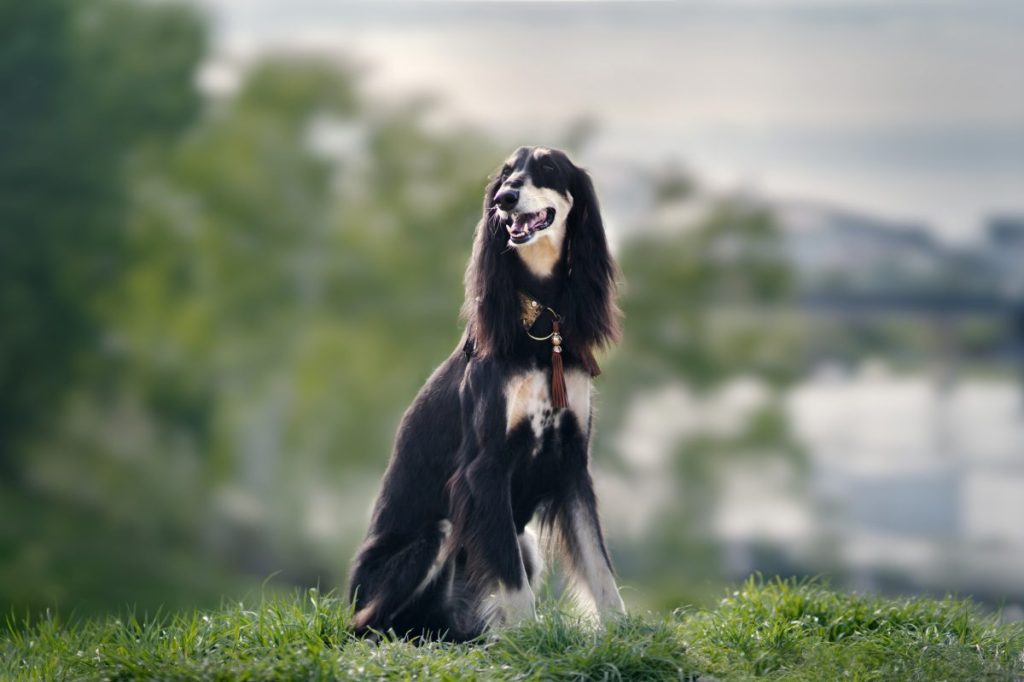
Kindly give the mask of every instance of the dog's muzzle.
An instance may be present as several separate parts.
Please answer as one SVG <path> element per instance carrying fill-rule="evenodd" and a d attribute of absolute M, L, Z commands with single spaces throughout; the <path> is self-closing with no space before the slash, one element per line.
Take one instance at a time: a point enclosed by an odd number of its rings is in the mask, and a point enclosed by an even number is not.
<path fill-rule="evenodd" d="M 556 213 L 554 208 L 549 208 L 533 213 L 511 213 L 504 224 L 509 233 L 510 241 L 514 244 L 524 244 L 531 240 L 535 234 L 547 228 L 553 223 Z"/>

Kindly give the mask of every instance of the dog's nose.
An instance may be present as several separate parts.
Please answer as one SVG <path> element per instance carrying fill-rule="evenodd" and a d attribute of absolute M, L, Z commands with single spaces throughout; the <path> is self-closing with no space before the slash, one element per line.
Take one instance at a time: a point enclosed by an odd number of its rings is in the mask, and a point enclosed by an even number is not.
<path fill-rule="evenodd" d="M 501 209 L 506 211 L 511 209 L 518 203 L 519 193 L 516 189 L 510 189 L 499 193 L 495 197 L 495 205 Z"/>

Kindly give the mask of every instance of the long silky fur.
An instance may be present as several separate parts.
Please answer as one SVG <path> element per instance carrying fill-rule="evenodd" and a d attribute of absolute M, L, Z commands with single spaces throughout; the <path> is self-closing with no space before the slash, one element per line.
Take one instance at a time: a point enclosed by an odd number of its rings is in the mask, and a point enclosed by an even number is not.
<path fill-rule="evenodd" d="M 493 210 L 495 195 L 503 181 L 500 169 L 488 183 L 466 275 L 463 314 L 467 324 L 461 343 L 427 381 L 403 417 L 367 535 L 353 562 L 349 593 L 355 607 L 354 629 L 360 636 L 389 630 L 413 638 L 442 636 L 457 642 L 475 638 L 493 621 L 488 595 L 498 586 L 520 590 L 524 573 L 532 586 L 541 563 L 530 549 L 524 549 L 518 535 L 537 514 L 542 532 L 569 561 L 580 559 L 582 550 L 600 553 L 611 576 L 611 564 L 597 517 L 596 499 L 588 469 L 590 418 L 567 409 L 539 438 L 527 424 L 507 425 L 506 385 L 520 372 L 547 371 L 551 350 L 526 336 L 521 326 L 517 287 L 535 288 L 560 315 L 565 363 L 576 372 L 588 369 L 592 351 L 618 339 L 620 314 L 614 303 L 617 272 L 606 241 L 598 203 L 590 177 L 559 151 L 521 148 L 512 157 L 521 170 L 533 159 L 548 187 L 572 199 L 560 256 L 551 275 L 540 281 L 510 249 L 508 231 Z M 586 509 L 592 545 L 581 546 L 573 531 L 573 509 Z"/>
<path fill-rule="evenodd" d="M 597 197 L 591 179 L 586 171 L 565 160 L 573 206 L 567 219 L 567 232 L 559 265 L 566 279 L 560 300 L 545 303 L 555 308 L 562 316 L 562 331 L 565 349 L 578 355 L 584 352 L 609 345 L 619 340 L 621 313 L 615 303 L 618 272 L 608 247 Z M 476 228 L 471 261 L 465 276 L 465 297 L 462 313 L 477 353 L 483 356 L 506 356 L 514 354 L 517 343 L 523 342 L 519 322 L 519 304 L 514 283 L 515 260 L 508 258 L 508 235 L 493 209 L 494 195 L 501 181 L 495 173 L 486 189 L 482 217 Z"/>

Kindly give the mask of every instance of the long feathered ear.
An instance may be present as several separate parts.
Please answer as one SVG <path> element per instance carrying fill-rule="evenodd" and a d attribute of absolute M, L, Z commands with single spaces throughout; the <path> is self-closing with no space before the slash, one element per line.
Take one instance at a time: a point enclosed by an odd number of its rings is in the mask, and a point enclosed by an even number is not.
<path fill-rule="evenodd" d="M 465 295 L 462 314 L 467 323 L 467 332 L 475 353 L 485 356 L 510 352 L 515 340 L 519 315 L 518 302 L 512 273 L 506 259 L 500 258 L 507 247 L 507 233 L 497 220 L 493 209 L 494 195 L 500 183 L 497 173 L 485 190 L 481 221 L 476 226 L 473 251 L 465 276 Z"/>
<path fill-rule="evenodd" d="M 615 302 L 617 268 L 609 250 L 599 206 L 591 177 L 583 170 L 576 167 L 570 187 L 574 203 L 567 222 L 567 241 L 568 277 L 563 314 L 567 342 L 585 350 L 607 345 L 619 339 L 619 319 L 621 314 Z"/>

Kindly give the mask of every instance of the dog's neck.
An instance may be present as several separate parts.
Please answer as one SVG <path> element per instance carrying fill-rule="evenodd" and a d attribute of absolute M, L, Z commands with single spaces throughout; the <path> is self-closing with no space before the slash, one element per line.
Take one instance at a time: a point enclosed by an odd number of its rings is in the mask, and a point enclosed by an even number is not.
<path fill-rule="evenodd" d="M 562 253 L 563 240 L 540 238 L 526 245 L 516 248 L 516 253 L 523 264 L 533 275 L 541 279 L 551 277 L 560 261 Z"/>
<path fill-rule="evenodd" d="M 555 251 L 549 266 L 540 273 L 534 268 L 526 258 L 520 257 L 519 262 L 522 267 L 516 269 L 515 280 L 517 290 L 549 306 L 557 306 L 561 298 L 567 274 L 563 256 L 560 249 Z M 516 251 L 521 257 L 525 249 L 521 248 Z M 527 248 L 535 245 L 531 244 Z"/>

